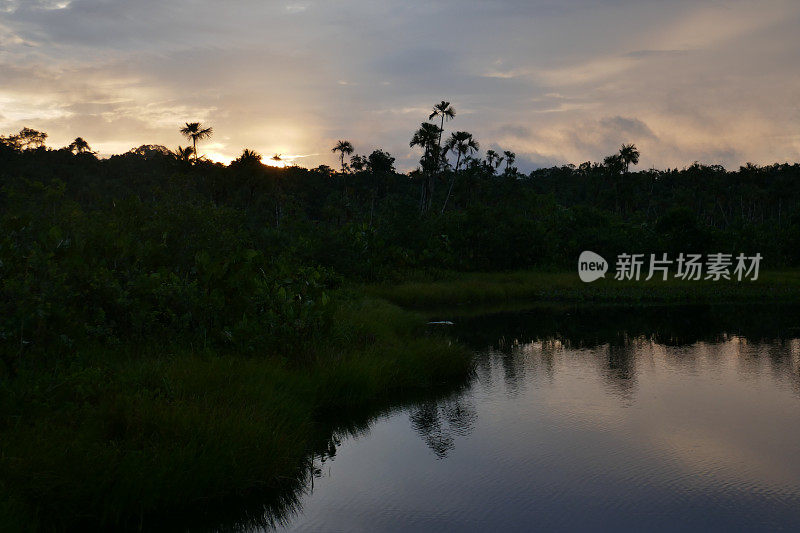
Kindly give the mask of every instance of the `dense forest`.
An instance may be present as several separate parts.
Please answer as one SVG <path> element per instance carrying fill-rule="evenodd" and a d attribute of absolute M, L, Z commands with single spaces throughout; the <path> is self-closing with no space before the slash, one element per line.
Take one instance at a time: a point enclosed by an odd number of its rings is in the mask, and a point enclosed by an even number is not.
<path fill-rule="evenodd" d="M 213 134 L 212 128 L 189 122 L 181 131 L 193 145 L 173 150 L 150 144 L 105 159 L 97 157 L 81 137 L 64 149 L 46 148 L 46 134 L 28 128 L 0 139 L 0 312 L 3 361 L 12 372 L 20 355 L 37 347 L 64 348 L 92 339 L 115 343 L 124 337 L 185 334 L 202 346 L 222 342 L 245 350 L 293 346 L 326 328 L 328 291 L 349 280 L 372 281 L 433 277 L 444 271 L 491 271 L 517 269 L 571 270 L 579 253 L 586 248 L 610 257 L 622 252 L 762 253 L 765 268 L 800 265 L 800 195 L 796 186 L 800 165 L 747 166 L 733 171 L 697 163 L 683 169 L 633 171 L 640 154 L 634 145 L 626 145 L 602 162 L 540 169 L 524 175 L 514 167 L 514 153 L 489 150 L 481 158 L 478 143 L 467 131 L 444 132 L 445 122 L 456 116 L 450 104 L 442 101 L 409 143 L 421 151 L 420 167 L 406 175 L 395 170 L 393 156 L 379 149 L 360 156 L 347 140 L 333 147 L 341 164 L 337 170 L 324 165 L 311 169 L 265 165 L 260 154 L 248 149 L 228 166 L 199 158 L 197 144 Z"/>

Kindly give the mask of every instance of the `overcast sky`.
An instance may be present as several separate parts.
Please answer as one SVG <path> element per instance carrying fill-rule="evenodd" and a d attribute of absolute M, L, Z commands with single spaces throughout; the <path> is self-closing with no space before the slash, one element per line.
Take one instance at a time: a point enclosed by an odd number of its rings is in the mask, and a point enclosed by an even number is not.
<path fill-rule="evenodd" d="M 521 169 L 601 159 L 625 142 L 637 143 L 642 152 L 641 167 L 683 167 L 696 161 L 735 167 L 748 161 L 766 163 L 800 160 L 800 3 L 796 0 L 347 0 L 343 1 L 183 0 L 0 0 L 0 133 L 11 133 L 26 125 L 49 132 L 49 146 L 62 146 L 80 135 L 102 154 L 123 152 L 141 144 L 186 145 L 177 130 L 183 121 L 203 121 L 214 127 L 215 136 L 201 146 L 201 153 L 226 162 L 248 147 L 269 156 L 276 152 L 293 157 L 303 166 L 336 163 L 330 149 L 337 138 L 351 140 L 360 154 L 382 147 L 397 157 L 399 168 L 409 169 L 418 157 L 407 142 L 436 101 L 451 100 L 458 115 L 447 127 L 473 132 L 483 147 L 515 150 Z"/>

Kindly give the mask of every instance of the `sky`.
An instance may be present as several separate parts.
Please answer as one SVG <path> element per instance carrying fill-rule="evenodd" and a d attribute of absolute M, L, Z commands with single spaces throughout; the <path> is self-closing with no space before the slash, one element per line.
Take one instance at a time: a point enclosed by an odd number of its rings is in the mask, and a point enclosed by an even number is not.
<path fill-rule="evenodd" d="M 420 155 L 408 142 L 435 102 L 450 100 L 458 114 L 445 128 L 472 132 L 483 149 L 514 150 L 520 170 L 601 159 L 626 142 L 636 143 L 642 153 L 640 168 L 686 167 L 695 161 L 735 168 L 747 162 L 762 164 L 800 160 L 800 3 L 796 0 L 286 0 L 0 0 L 0 134 L 13 133 L 25 126 L 47 131 L 49 146 L 60 147 L 81 135 L 102 155 L 124 152 L 142 144 L 187 145 L 177 130 L 186 121 L 200 121 L 214 127 L 214 135 L 198 149 L 212 159 L 227 162 L 249 147 L 270 158 L 275 152 L 303 166 L 337 165 L 331 148 L 339 138 L 350 140 L 359 154 L 382 148 L 396 156 L 399 170 L 413 169 Z"/>

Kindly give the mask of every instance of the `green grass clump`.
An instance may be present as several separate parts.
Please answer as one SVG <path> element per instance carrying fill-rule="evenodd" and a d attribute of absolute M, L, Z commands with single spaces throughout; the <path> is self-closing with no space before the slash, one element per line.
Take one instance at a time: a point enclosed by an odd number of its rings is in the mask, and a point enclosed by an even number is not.
<path fill-rule="evenodd" d="M 351 299 L 339 305 L 330 341 L 302 360 L 276 355 L 251 356 L 148 347 L 125 346 L 113 352 L 106 349 L 82 350 L 68 362 L 26 364 L 15 378 L 0 384 L 0 530 L 61 529 L 134 529 L 162 524 L 161 520 L 252 493 L 300 486 L 307 472 L 308 455 L 335 430 L 334 415 L 351 408 L 363 411 L 369 419 L 400 397 L 442 382 L 463 380 L 470 373 L 471 361 L 465 349 L 439 337 L 419 335 L 424 324 L 419 316 L 378 300 Z"/>
<path fill-rule="evenodd" d="M 611 275 L 591 283 L 582 283 L 575 272 L 557 273 L 534 271 L 453 274 L 447 279 L 439 281 L 402 283 L 397 285 L 378 284 L 367 286 L 365 291 L 374 296 L 386 299 L 404 307 L 418 309 L 462 305 L 480 305 L 521 302 L 675 303 L 716 303 L 757 301 L 800 301 L 800 270 L 762 272 L 757 281 L 687 281 L 671 279 L 666 281 L 655 279 L 648 281 L 615 281 Z"/>

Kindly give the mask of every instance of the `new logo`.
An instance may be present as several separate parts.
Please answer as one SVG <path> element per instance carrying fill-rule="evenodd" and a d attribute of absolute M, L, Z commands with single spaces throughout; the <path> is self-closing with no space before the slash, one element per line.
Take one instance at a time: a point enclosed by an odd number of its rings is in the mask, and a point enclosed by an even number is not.
<path fill-rule="evenodd" d="M 580 254 L 578 261 L 578 271 L 580 279 L 584 282 L 592 282 L 604 276 L 608 269 L 608 264 L 602 256 L 590 251 L 585 251 Z"/>

